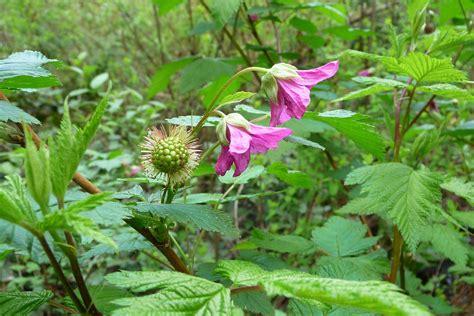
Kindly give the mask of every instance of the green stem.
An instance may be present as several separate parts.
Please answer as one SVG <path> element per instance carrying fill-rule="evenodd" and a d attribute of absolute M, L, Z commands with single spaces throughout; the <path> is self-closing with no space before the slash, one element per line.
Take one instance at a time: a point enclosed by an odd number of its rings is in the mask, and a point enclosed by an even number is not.
<path fill-rule="evenodd" d="M 210 103 L 209 108 L 200 120 L 194 129 L 193 128 L 192 134 L 195 135 L 201 130 L 209 116 L 212 115 L 213 111 L 217 109 L 216 104 L 221 96 L 234 80 L 243 75 L 250 72 L 261 72 L 265 73 L 269 70 L 259 67 L 249 67 L 241 70 L 228 79 L 224 85 L 220 89 L 214 97 Z"/>
<path fill-rule="evenodd" d="M 209 155 L 213 153 L 213 152 L 220 144 L 221 143 L 217 142 L 205 152 L 204 153 L 201 157 L 201 161 L 204 161 Z"/>

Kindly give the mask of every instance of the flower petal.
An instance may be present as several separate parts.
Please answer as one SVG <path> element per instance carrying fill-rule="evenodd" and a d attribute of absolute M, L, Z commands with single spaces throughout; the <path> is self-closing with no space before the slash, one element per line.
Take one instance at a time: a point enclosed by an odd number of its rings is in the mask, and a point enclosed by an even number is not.
<path fill-rule="evenodd" d="M 215 168 L 216 173 L 221 176 L 224 176 L 229 169 L 230 169 L 233 162 L 233 157 L 230 155 L 229 150 L 229 146 L 221 146 L 221 152 L 216 163 Z"/>
<path fill-rule="evenodd" d="M 250 124 L 252 137 L 251 145 L 250 149 L 251 153 L 264 153 L 270 149 L 274 149 L 278 147 L 278 143 L 283 139 L 291 134 L 292 130 L 287 128 L 267 127 L 257 125 L 253 124 Z"/>
<path fill-rule="evenodd" d="M 286 106 L 283 102 L 281 103 L 276 103 L 270 102 L 271 113 L 270 124 L 271 127 L 274 127 L 283 123 L 291 119 L 291 117 L 286 111 Z"/>
<path fill-rule="evenodd" d="M 230 143 L 229 148 L 230 153 L 235 154 L 241 154 L 246 152 L 249 150 L 251 137 L 246 130 L 242 128 L 236 127 L 230 124 L 226 124 L 229 132 L 229 136 L 228 138 Z"/>
<path fill-rule="evenodd" d="M 284 100 L 283 102 L 286 106 L 286 113 L 288 116 L 300 119 L 302 118 L 310 102 L 310 92 L 309 88 L 302 84 L 302 80 L 299 78 L 288 80 L 282 80 L 278 81 L 279 87 L 279 95 L 278 99 L 280 104 L 280 99 Z"/>
<path fill-rule="evenodd" d="M 309 70 L 298 70 L 297 72 L 299 76 L 303 79 L 303 83 L 305 86 L 312 87 L 318 83 L 322 81 L 326 80 L 332 77 L 337 73 L 339 66 L 338 61 L 334 61 L 324 65 L 320 67 Z"/>
<path fill-rule="evenodd" d="M 250 150 L 246 151 L 248 152 L 242 153 L 231 153 L 232 156 L 234 161 L 235 165 L 236 168 L 234 173 L 233 176 L 236 177 L 243 173 L 247 168 L 250 160 Z"/>

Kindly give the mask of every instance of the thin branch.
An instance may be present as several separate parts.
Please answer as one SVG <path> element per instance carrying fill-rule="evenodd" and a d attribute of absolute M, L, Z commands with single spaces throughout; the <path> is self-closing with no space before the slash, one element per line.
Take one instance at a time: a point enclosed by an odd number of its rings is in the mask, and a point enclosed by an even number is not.
<path fill-rule="evenodd" d="M 250 27 L 252 35 L 253 35 L 257 42 L 261 47 L 266 58 L 268 62 L 273 66 L 274 62 L 269 53 L 267 48 L 263 43 L 256 29 L 255 24 L 252 19 L 248 13 L 248 8 L 245 2 L 243 2 L 244 13 L 247 17 L 247 21 Z"/>
<path fill-rule="evenodd" d="M 274 20 L 273 21 L 273 17 L 274 17 L 272 12 L 270 9 L 270 5 L 269 0 L 265 0 L 267 7 L 269 8 L 269 12 L 271 20 L 272 27 L 275 35 L 275 39 L 276 47 L 278 55 L 279 61 L 282 62 L 281 49 L 281 43 L 279 33 Z"/>

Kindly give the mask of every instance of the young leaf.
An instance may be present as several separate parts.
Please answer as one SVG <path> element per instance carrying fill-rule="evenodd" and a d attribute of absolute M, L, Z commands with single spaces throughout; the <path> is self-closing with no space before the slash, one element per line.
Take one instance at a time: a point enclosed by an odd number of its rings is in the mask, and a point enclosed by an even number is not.
<path fill-rule="evenodd" d="M 41 88 L 60 85 L 60 81 L 52 74 L 41 66 L 48 64 L 61 64 L 57 59 L 49 59 L 42 54 L 34 51 L 26 50 L 27 51 L 14 53 L 5 58 L 0 60 L 0 89 L 16 89 Z"/>
<path fill-rule="evenodd" d="M 440 185 L 442 180 L 439 175 L 431 172 L 427 169 L 415 170 L 408 166 L 398 163 L 386 163 L 377 165 L 359 168 L 351 172 L 346 179 L 346 185 L 361 184 L 361 196 L 352 201 L 341 209 L 338 213 L 374 214 L 387 214 L 398 226 L 409 248 L 414 251 L 420 239 L 420 229 L 429 224 L 429 217 L 439 210 L 441 198 Z"/>
<path fill-rule="evenodd" d="M 214 210 L 206 205 L 184 204 L 149 204 L 141 203 L 136 206 L 136 212 L 147 214 L 148 213 L 161 217 L 166 217 L 181 224 L 193 224 L 202 229 L 209 231 L 218 232 L 222 234 L 235 237 L 239 235 L 239 231 L 234 226 L 230 217 L 226 214 L 222 212 Z"/>
<path fill-rule="evenodd" d="M 0 121 L 6 122 L 11 121 L 17 123 L 23 122 L 29 124 L 41 124 L 39 120 L 15 106 L 8 102 L 0 100 Z"/>
<path fill-rule="evenodd" d="M 433 58 L 425 54 L 412 52 L 406 56 L 399 58 L 396 64 L 391 64 L 387 66 L 388 70 L 394 72 L 412 77 L 419 83 L 426 82 L 440 82 L 444 83 L 465 81 L 466 77 L 465 73 L 454 68 L 450 58 L 441 59 Z"/>
<path fill-rule="evenodd" d="M 457 195 L 464 198 L 472 205 L 474 204 L 474 183 L 472 182 L 466 182 L 463 180 L 459 178 L 452 178 L 448 181 L 441 184 L 441 188 Z"/>
<path fill-rule="evenodd" d="M 335 216 L 333 216 L 325 223 L 323 227 L 315 228 L 312 233 L 314 243 L 325 252 L 332 256 L 336 256 L 340 257 L 358 255 L 364 253 L 377 243 L 378 237 L 365 237 L 367 229 L 364 225 L 359 222 L 354 221 Z"/>
<path fill-rule="evenodd" d="M 117 299 L 112 302 L 125 307 L 114 311 L 112 315 L 148 314 L 173 315 L 181 314 L 184 315 L 201 315 L 205 316 L 222 315 L 230 315 L 231 307 L 230 290 L 219 284 L 200 278 L 176 272 L 163 271 L 157 272 L 129 272 L 123 271 L 106 276 L 107 281 L 119 287 L 127 288 L 134 292 L 142 292 L 156 290 L 160 290 L 156 294 L 146 295 L 138 297 Z"/>
<path fill-rule="evenodd" d="M 39 204 L 42 211 L 46 211 L 47 210 L 52 187 L 50 176 L 50 164 L 48 151 L 43 143 L 40 144 L 38 149 L 32 139 L 31 133 L 26 126 L 24 129 L 26 144 L 25 143 L 26 152 L 24 164 L 25 174 L 27 187 L 35 201 Z"/>
<path fill-rule="evenodd" d="M 44 290 L 37 292 L 0 292 L 0 314 L 6 316 L 23 315 L 27 315 L 31 313 L 39 308 L 44 304 L 48 302 L 53 296 L 52 292 L 48 290 Z"/>
<path fill-rule="evenodd" d="M 338 102 L 350 100 L 360 98 L 379 93 L 389 91 L 395 89 L 393 88 L 394 87 L 375 84 L 375 85 L 370 86 L 359 90 L 353 91 L 342 97 L 336 99 L 331 102 Z"/>
<path fill-rule="evenodd" d="M 428 86 L 421 86 L 417 88 L 417 91 L 424 92 L 428 93 L 447 98 L 454 98 L 462 100 L 474 100 L 474 96 L 469 91 L 450 84 L 435 84 Z"/>
<path fill-rule="evenodd" d="M 305 118 L 323 122 L 328 124 L 353 141 L 356 145 L 372 154 L 379 159 L 383 160 L 385 150 L 384 141 L 380 134 L 370 122 L 369 118 L 370 117 L 345 110 L 337 110 L 332 111 L 316 114 L 318 113 L 308 112 L 305 114 Z"/>
<path fill-rule="evenodd" d="M 21 223 L 24 219 L 24 215 L 22 209 L 15 202 L 10 196 L 10 193 L 0 188 L 0 218 L 11 223 L 16 224 Z"/>
<path fill-rule="evenodd" d="M 220 105 L 218 106 L 222 106 L 234 103 L 240 102 L 249 98 L 250 98 L 256 94 L 252 92 L 242 91 L 240 91 L 233 94 L 225 96 L 220 102 Z"/>

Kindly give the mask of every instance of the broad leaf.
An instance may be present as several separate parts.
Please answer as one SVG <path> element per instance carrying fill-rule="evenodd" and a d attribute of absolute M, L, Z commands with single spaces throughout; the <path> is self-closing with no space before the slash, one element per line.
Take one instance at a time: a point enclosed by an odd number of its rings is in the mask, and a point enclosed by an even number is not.
<path fill-rule="evenodd" d="M 149 99 L 153 97 L 158 93 L 166 89 L 169 83 L 172 76 L 191 62 L 196 58 L 192 57 L 186 57 L 188 58 L 179 59 L 164 65 L 156 71 L 152 78 L 149 86 L 147 92 L 147 98 Z M 170 0 L 160 0 L 163 2 L 167 2 Z"/>
<path fill-rule="evenodd" d="M 217 79 L 222 76 L 228 76 L 232 75 L 234 68 L 233 66 L 218 59 L 207 58 L 203 58 L 195 61 L 188 65 L 184 68 L 183 73 L 180 79 L 178 86 L 181 92 L 188 92 L 196 89 L 201 87 L 205 84 Z"/>
<path fill-rule="evenodd" d="M 282 253 L 304 253 L 311 250 L 315 247 L 312 242 L 302 237 L 294 235 L 288 235 L 274 234 L 263 231 L 258 229 L 254 229 L 250 238 L 246 243 L 246 248 L 244 249 L 249 249 L 249 246 L 252 246 L 256 248 L 260 248 Z M 238 245 L 236 248 L 238 249 Z"/>
<path fill-rule="evenodd" d="M 228 22 L 230 18 L 232 18 L 238 11 L 243 0 L 212 0 L 209 2 L 209 6 L 216 22 L 222 25 Z"/>
<path fill-rule="evenodd" d="M 227 104 L 237 103 L 247 99 L 250 98 L 256 94 L 252 92 L 242 91 L 240 91 L 233 94 L 225 96 L 220 102 L 220 106 L 229 105 Z"/>
<path fill-rule="evenodd" d="M 287 166 L 281 162 L 274 162 L 267 168 L 267 172 L 276 176 L 280 180 L 292 186 L 302 188 L 309 188 L 313 186 L 313 181 L 309 175 L 301 171 L 289 170 Z"/>
<path fill-rule="evenodd" d="M 465 198 L 472 206 L 474 203 L 474 183 L 472 182 L 466 182 L 463 180 L 459 178 L 451 178 L 450 180 L 441 184 L 441 188 L 442 188 L 459 196 Z"/>
<path fill-rule="evenodd" d="M 222 212 L 214 210 L 210 207 L 206 205 L 184 204 L 146 204 L 137 204 L 136 211 L 146 216 L 147 212 L 160 217 L 165 217 L 182 224 L 192 224 L 201 229 L 208 231 L 218 232 L 222 234 L 235 237 L 239 235 L 239 232 L 232 223 L 232 219 L 226 214 Z"/>
<path fill-rule="evenodd" d="M 0 100 L 0 120 L 5 122 L 10 121 L 17 123 L 37 124 L 41 124 L 39 120 L 15 106 L 8 102 Z"/>
<path fill-rule="evenodd" d="M 27 315 L 31 313 L 39 308 L 44 304 L 48 302 L 53 296 L 53 292 L 46 290 L 38 292 L 0 292 L 0 314 L 6 316 Z"/>
<path fill-rule="evenodd" d="M 14 53 L 4 59 L 0 59 L 0 89 L 16 89 L 41 88 L 60 85 L 60 83 L 56 76 L 55 76 L 41 66 L 48 64 L 60 64 L 56 59 L 49 59 L 42 54 L 34 51 L 26 50 L 27 51 Z"/>
<path fill-rule="evenodd" d="M 424 92 L 428 93 L 447 98 L 454 98 L 462 100 L 474 100 L 474 96 L 470 92 L 466 90 L 450 84 L 436 84 L 428 86 L 421 86 L 417 88 L 417 91 Z"/>
<path fill-rule="evenodd" d="M 107 281 L 119 287 L 128 288 L 133 292 L 160 291 L 155 294 L 151 294 L 139 297 L 118 299 L 112 302 L 125 307 L 114 311 L 113 315 L 147 314 L 172 315 L 207 315 L 211 316 L 216 315 L 230 315 L 231 307 L 230 290 L 219 284 L 207 280 L 176 272 L 160 271 L 162 272 L 127 272 L 126 271 L 111 274 L 106 277 Z"/>
<path fill-rule="evenodd" d="M 131 252 L 146 249 L 150 249 L 151 246 L 150 243 L 145 240 L 143 236 L 139 235 L 137 236 L 136 232 L 125 232 L 127 233 L 116 234 L 111 237 L 118 246 L 119 247 L 115 248 L 107 244 L 101 244 L 93 246 L 90 250 L 86 251 L 81 257 L 81 259 L 87 259 L 101 255 L 106 254 L 113 254 L 119 252 Z"/>
<path fill-rule="evenodd" d="M 332 111 L 316 114 L 318 113 L 308 112 L 305 114 L 305 118 L 323 122 L 328 124 L 353 141 L 356 145 L 372 154 L 379 159 L 383 160 L 385 150 L 384 141 L 380 134 L 370 122 L 370 117 L 345 110 L 336 110 Z"/>
<path fill-rule="evenodd" d="M 239 293 L 232 294 L 232 300 L 235 305 L 250 312 L 265 316 L 273 316 L 275 313 L 274 309 L 270 300 L 263 292 L 241 292 Z"/>
<path fill-rule="evenodd" d="M 359 168 L 351 172 L 346 179 L 346 185 L 361 184 L 361 195 L 338 211 L 342 213 L 371 214 L 386 214 L 397 224 L 409 248 L 414 251 L 420 239 L 420 229 L 429 225 L 429 218 L 438 210 L 441 199 L 440 185 L 442 180 L 439 175 L 431 172 L 427 169 L 415 170 L 408 166 L 398 163 L 387 163 Z"/>
<path fill-rule="evenodd" d="M 342 257 L 362 254 L 376 244 L 378 237 L 365 237 L 367 229 L 364 225 L 359 222 L 354 221 L 335 216 L 333 216 L 325 223 L 323 227 L 315 228 L 312 233 L 314 243 L 323 251 L 332 256 Z"/>

